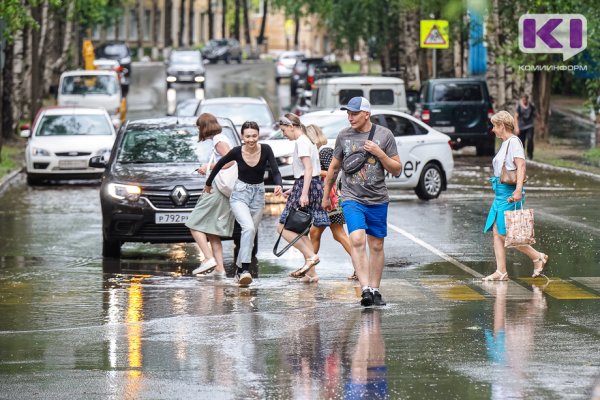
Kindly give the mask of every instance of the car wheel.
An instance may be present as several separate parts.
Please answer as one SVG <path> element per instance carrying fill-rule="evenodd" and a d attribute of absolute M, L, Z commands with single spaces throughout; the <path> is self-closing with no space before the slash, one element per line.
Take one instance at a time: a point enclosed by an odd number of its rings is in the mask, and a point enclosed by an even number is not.
<path fill-rule="evenodd" d="M 225 62 L 226 64 L 230 64 L 231 58 L 230 54 L 227 54 L 225 58 Z"/>
<path fill-rule="evenodd" d="M 495 139 L 491 140 L 489 140 L 481 141 L 476 144 L 476 155 L 479 156 L 493 156 L 495 153 Z"/>
<path fill-rule="evenodd" d="M 115 258 L 120 257 L 121 253 L 121 247 L 122 243 L 121 242 L 117 240 L 103 238 L 103 248 L 102 253 L 103 257 Z"/>
<path fill-rule="evenodd" d="M 238 63 L 241 64 L 242 64 L 242 55 L 240 54 L 237 60 Z"/>
<path fill-rule="evenodd" d="M 280 77 L 276 77 L 275 79 L 277 84 L 279 84 L 281 82 L 281 78 Z"/>
<path fill-rule="evenodd" d="M 421 174 L 417 187 L 415 188 L 415 192 L 421 200 L 428 200 L 436 198 L 441 194 L 443 183 L 443 176 L 440 167 L 434 163 L 429 163 L 424 168 Z"/>

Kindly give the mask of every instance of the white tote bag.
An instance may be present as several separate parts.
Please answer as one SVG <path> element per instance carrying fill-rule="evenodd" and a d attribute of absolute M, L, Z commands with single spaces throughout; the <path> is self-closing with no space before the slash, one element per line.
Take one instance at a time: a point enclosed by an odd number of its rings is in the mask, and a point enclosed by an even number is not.
<path fill-rule="evenodd" d="M 222 168 L 214 179 L 213 184 L 221 193 L 227 197 L 230 197 L 238 177 L 238 170 L 237 165 L 234 161 L 234 164 L 228 168 Z M 211 164 L 215 162 L 215 155 L 214 151 L 213 151 L 209 160 L 206 173 L 207 176 L 210 175 L 210 170 Z"/>

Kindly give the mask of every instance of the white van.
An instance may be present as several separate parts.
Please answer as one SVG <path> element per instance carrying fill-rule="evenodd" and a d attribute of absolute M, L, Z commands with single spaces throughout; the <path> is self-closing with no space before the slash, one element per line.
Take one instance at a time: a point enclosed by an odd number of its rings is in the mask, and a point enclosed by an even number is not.
<path fill-rule="evenodd" d="M 310 111 L 329 109 L 337 109 L 342 105 L 346 105 L 351 98 L 358 96 L 362 96 L 368 99 L 373 107 L 405 112 L 409 112 L 407 105 L 404 81 L 401 78 L 377 76 L 349 76 L 345 77 L 335 77 L 320 79 L 316 81 L 313 89 L 311 98 Z"/>
<path fill-rule="evenodd" d="M 57 105 L 62 106 L 95 107 L 105 108 L 109 115 L 114 125 L 119 127 L 121 119 L 122 94 L 118 76 L 115 71 L 101 70 L 75 70 L 62 73 L 60 78 L 57 96 Z"/>

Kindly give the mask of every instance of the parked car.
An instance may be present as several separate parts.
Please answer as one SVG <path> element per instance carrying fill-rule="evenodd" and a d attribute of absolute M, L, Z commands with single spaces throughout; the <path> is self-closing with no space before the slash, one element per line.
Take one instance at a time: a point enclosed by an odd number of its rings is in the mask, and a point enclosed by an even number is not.
<path fill-rule="evenodd" d="M 420 199 L 425 200 L 437 198 L 447 187 L 448 180 L 452 177 L 454 164 L 449 136 L 439 132 L 409 114 L 393 110 L 372 109 L 371 121 L 388 128 L 394 134 L 403 168 L 400 176 L 386 176 L 387 187 L 401 189 L 413 189 Z M 347 117 L 347 112 L 339 110 L 332 110 L 307 113 L 301 116 L 301 120 L 304 125 L 314 124 L 320 126 L 328 140 L 328 146 L 333 148 L 338 134 L 341 129 L 350 126 Z M 294 143 L 284 138 L 281 131 L 276 131 L 266 143 L 279 153 L 280 170 L 284 178 L 291 179 L 292 173 L 291 166 L 287 167 L 283 162 L 286 154 L 289 158 L 293 153 Z"/>
<path fill-rule="evenodd" d="M 228 64 L 229 64 L 231 60 L 237 60 L 238 63 L 242 63 L 242 51 L 240 43 L 235 39 L 213 39 L 208 42 L 202 50 L 202 56 L 211 63 L 216 63 L 221 60 Z"/>
<path fill-rule="evenodd" d="M 297 60 L 306 57 L 305 53 L 298 51 L 285 51 L 280 54 L 275 61 L 275 79 L 278 84 L 282 78 L 290 78 L 295 64 Z"/>
<path fill-rule="evenodd" d="M 30 185 L 38 184 L 47 179 L 62 179 L 99 178 L 104 169 L 88 167 L 88 162 L 91 156 L 104 157 L 108 158 L 116 136 L 114 127 L 106 110 L 98 108 L 47 107 L 39 111 L 30 129 L 21 130 L 21 136 L 29 138 L 25 152 L 25 157 L 27 181 Z"/>
<path fill-rule="evenodd" d="M 326 109 L 337 109 L 342 105 L 346 105 L 350 99 L 357 96 L 361 96 L 367 98 L 373 107 L 378 107 L 393 110 L 408 112 L 406 93 L 403 79 L 394 77 L 372 76 L 340 76 L 328 78 L 319 79 L 314 83 L 311 97 L 310 110 L 314 111 Z"/>
<path fill-rule="evenodd" d="M 121 109 L 122 105 L 122 94 L 117 73 L 115 71 L 99 70 L 77 70 L 73 71 L 67 71 L 62 74 L 60 78 L 57 96 L 57 105 L 61 106 L 82 107 L 102 107 L 108 112 L 115 126 L 119 126 L 122 121 L 123 114 Z"/>
<path fill-rule="evenodd" d="M 239 132 L 243 123 L 249 120 L 254 121 L 259 125 L 260 131 L 260 139 L 266 138 L 272 133 L 276 126 L 276 122 L 272 112 L 268 104 L 264 98 L 244 97 L 222 97 L 218 98 L 204 99 L 200 100 L 195 115 L 198 116 L 206 112 L 210 113 L 218 117 L 231 119 Z"/>
<path fill-rule="evenodd" d="M 315 81 L 321 74 L 321 76 L 341 73 L 341 67 L 335 63 L 328 63 L 323 57 L 318 57 L 314 58 L 307 58 L 297 59 L 290 78 L 290 94 L 292 98 L 297 96 L 298 91 L 305 90 L 312 90 Z"/>
<path fill-rule="evenodd" d="M 166 74 L 167 88 L 170 88 L 172 84 L 194 84 L 201 88 L 204 88 L 205 80 L 205 69 L 202 57 L 201 52 L 197 50 L 172 50 L 166 63 Z"/>
<path fill-rule="evenodd" d="M 102 211 L 103 257 L 119 257 L 122 245 L 127 242 L 168 243 L 193 242 L 189 229 L 184 225 L 203 190 L 206 177 L 193 172 L 200 164 L 208 162 L 212 149 L 211 141 L 198 142 L 198 131 L 195 118 L 184 118 L 167 117 L 154 119 L 130 121 L 120 130 L 108 161 L 101 157 L 93 157 L 88 161 L 91 166 L 104 169 L 100 191 L 100 198 Z M 232 123 L 225 119 L 219 119 L 223 132 L 235 146 L 240 145 L 240 138 Z M 240 228 L 237 223 L 233 236 L 239 245 Z"/>
<path fill-rule="evenodd" d="M 495 138 L 490 129 L 490 119 L 494 112 L 486 81 L 478 78 L 448 78 L 446 79 L 432 79 L 426 82 L 421 89 L 419 100 L 415 113 L 421 120 L 439 131 L 448 134 L 452 139 L 453 147 L 457 149 L 472 145 L 476 146 L 477 155 L 494 155 L 495 149 Z"/>
<path fill-rule="evenodd" d="M 127 87 L 128 90 L 131 76 L 131 65 L 132 63 L 131 52 L 128 46 L 125 42 L 117 41 L 112 42 L 107 42 L 99 45 L 94 48 L 95 58 L 98 59 L 109 59 L 118 61 L 123 70 L 122 69 L 123 75 L 121 82 L 121 84 Z"/>

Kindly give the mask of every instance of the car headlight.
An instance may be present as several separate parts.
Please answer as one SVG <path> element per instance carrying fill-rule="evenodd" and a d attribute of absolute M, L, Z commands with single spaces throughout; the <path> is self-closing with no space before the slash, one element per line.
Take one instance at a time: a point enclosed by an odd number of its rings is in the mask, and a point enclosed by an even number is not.
<path fill-rule="evenodd" d="M 127 57 L 122 58 L 120 62 L 122 64 L 128 64 L 132 62 L 131 57 L 127 56 Z"/>
<path fill-rule="evenodd" d="M 285 156 L 283 157 L 278 157 L 277 159 L 277 163 L 280 165 L 291 165 L 293 162 L 293 157 L 291 156 Z"/>
<path fill-rule="evenodd" d="M 197 76 L 196 75 L 195 80 L 196 82 L 201 83 L 205 81 L 205 77 L 201 75 Z"/>
<path fill-rule="evenodd" d="M 50 152 L 44 149 L 40 148 L 32 147 L 31 152 L 33 156 L 49 156 L 51 155 Z"/>
<path fill-rule="evenodd" d="M 166 80 L 168 80 L 166 81 L 172 83 L 177 81 L 177 78 L 174 76 L 167 76 Z"/>
<path fill-rule="evenodd" d="M 141 188 L 137 186 L 112 183 L 109 183 L 107 189 L 109 195 L 114 198 L 121 200 L 125 199 L 134 202 L 138 201 L 141 193 Z"/>

